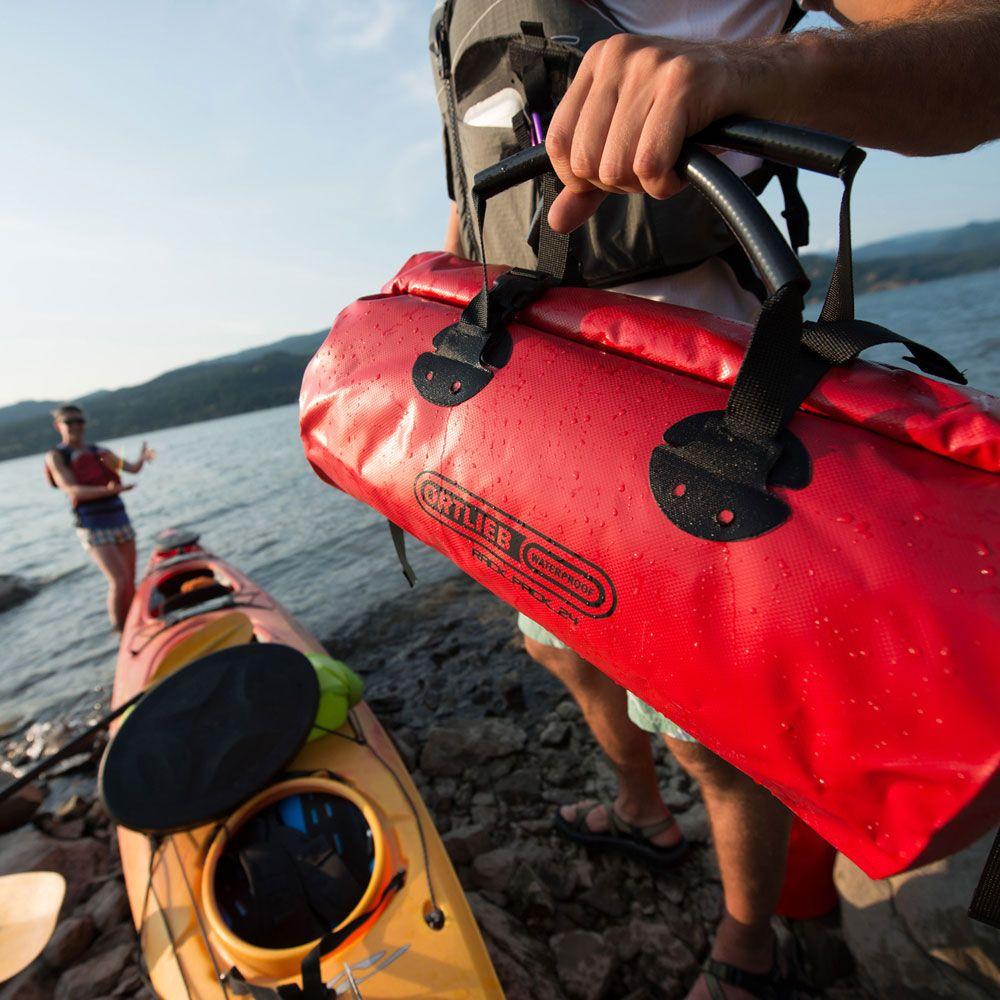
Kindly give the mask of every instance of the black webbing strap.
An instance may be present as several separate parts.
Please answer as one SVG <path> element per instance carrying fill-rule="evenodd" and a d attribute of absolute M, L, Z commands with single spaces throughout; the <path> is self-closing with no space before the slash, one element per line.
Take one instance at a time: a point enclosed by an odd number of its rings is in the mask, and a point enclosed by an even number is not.
<path fill-rule="evenodd" d="M 235 996 L 247 996 L 257 1000 L 294 1000 L 302 996 L 301 990 L 297 984 L 289 984 L 275 988 L 261 986 L 247 982 L 237 968 L 232 967 L 224 978 L 224 984 Z M 329 992 L 317 1000 L 326 1000 L 334 995 Z"/>
<path fill-rule="evenodd" d="M 300 996 L 301 1000 L 324 1000 L 335 995 L 333 991 L 327 989 L 322 980 L 320 963 L 323 955 L 332 951 L 348 938 L 382 908 L 389 896 L 400 890 L 405 883 L 406 873 L 403 869 L 397 871 L 371 907 L 342 927 L 325 935 L 303 960 L 302 967 L 303 986 Z"/>
<path fill-rule="evenodd" d="M 861 320 L 839 321 L 820 321 L 816 323 L 806 322 L 802 343 L 822 359 L 833 365 L 847 364 L 868 348 L 884 344 L 899 344 L 904 346 L 912 353 L 903 360 L 914 363 L 925 374 L 962 384 L 967 382 L 963 374 L 946 358 L 936 351 L 878 324 Z"/>
<path fill-rule="evenodd" d="M 381 909 L 390 895 L 398 891 L 405 883 L 405 870 L 400 870 L 390 880 L 372 907 L 356 917 L 343 927 L 324 935 L 302 962 L 302 987 L 294 983 L 281 986 L 276 989 L 248 983 L 234 966 L 226 976 L 226 982 L 236 996 L 251 996 L 255 1000 L 333 1000 L 337 995 L 336 991 L 327 987 L 322 981 L 321 964 L 322 956 L 331 952 Z"/>
<path fill-rule="evenodd" d="M 802 327 L 803 298 L 801 289 L 795 283 L 781 287 L 765 301 L 758 316 L 745 357 L 736 378 L 727 403 L 725 421 L 730 431 L 739 437 L 761 445 L 771 442 L 785 423 L 790 394 L 798 365 Z"/>
<path fill-rule="evenodd" d="M 969 908 L 969 916 L 973 919 L 1000 929 L 1000 830 L 998 830 Z"/>
<path fill-rule="evenodd" d="M 579 276 L 576 267 L 572 266 L 569 254 L 572 234 L 563 234 L 555 232 L 548 223 L 549 210 L 563 185 L 554 174 L 548 173 L 541 180 L 542 193 L 539 222 L 539 233 L 537 255 L 537 270 L 551 277 L 555 284 L 575 283 Z"/>
<path fill-rule="evenodd" d="M 839 242 L 838 253 L 820 317 L 823 322 L 854 320 L 854 293 L 851 233 L 850 201 L 853 182 L 861 161 L 857 160 L 848 164 L 841 176 L 843 188 L 839 220 Z"/>
<path fill-rule="evenodd" d="M 403 574 L 411 588 L 416 584 L 417 577 L 407 557 L 406 549 L 405 534 L 401 528 L 392 521 L 387 519 L 388 524 L 396 555 L 402 569 Z"/>
<path fill-rule="evenodd" d="M 808 208 L 798 187 L 798 169 L 784 164 L 774 164 L 770 166 L 780 185 L 785 206 L 781 213 L 786 223 L 790 243 L 797 255 L 810 241 L 810 220 Z"/>

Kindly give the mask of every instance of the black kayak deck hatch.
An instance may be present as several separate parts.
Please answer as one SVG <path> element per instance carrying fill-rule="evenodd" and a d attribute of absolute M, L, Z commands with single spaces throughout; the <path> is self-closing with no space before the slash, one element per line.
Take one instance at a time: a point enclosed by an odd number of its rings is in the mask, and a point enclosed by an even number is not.
<path fill-rule="evenodd" d="M 177 832 L 220 820 L 280 775 L 305 743 L 318 711 L 319 687 L 314 668 L 303 654 L 287 645 L 256 643 L 228 648 L 196 660 L 152 688 L 127 717 L 107 748 L 100 767 L 99 792 L 110 815 L 125 827 L 148 834 Z"/>

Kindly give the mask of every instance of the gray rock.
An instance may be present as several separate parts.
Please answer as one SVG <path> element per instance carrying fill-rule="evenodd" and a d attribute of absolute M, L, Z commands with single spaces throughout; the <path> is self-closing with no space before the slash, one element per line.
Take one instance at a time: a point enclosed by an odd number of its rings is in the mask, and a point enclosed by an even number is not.
<path fill-rule="evenodd" d="M 481 889 L 502 892 L 506 891 L 513 875 L 518 859 L 515 849 L 511 847 L 501 847 L 479 855 L 472 862 L 472 868 L 475 884 Z"/>
<path fill-rule="evenodd" d="M 5 833 L 16 829 L 27 823 L 35 814 L 41 805 L 44 796 L 39 788 L 34 785 L 28 785 L 0 804 L 0 833 Z M 8 786 L 11 782 L 5 778 L 0 778 L 0 788 Z"/>
<path fill-rule="evenodd" d="M 675 814 L 689 810 L 692 804 L 692 798 L 690 794 L 677 788 L 670 784 L 663 790 L 662 794 L 663 800 L 667 807 Z"/>
<path fill-rule="evenodd" d="M 498 780 L 496 784 L 496 794 L 503 801 L 514 804 L 537 802 L 541 794 L 540 780 L 537 771 L 525 768 L 516 770 Z"/>
<path fill-rule="evenodd" d="M 37 959 L 30 966 L 8 982 L 0 983 L 0 1000 L 51 1000 L 53 989 L 52 973 L 48 969 L 41 959 Z"/>
<path fill-rule="evenodd" d="M 509 709 L 520 709 L 524 707 L 525 699 L 520 672 L 514 669 L 502 675 L 497 682 L 497 686 L 505 705 Z"/>
<path fill-rule="evenodd" d="M 55 992 L 55 1000 L 91 1000 L 109 992 L 117 986 L 133 954 L 133 947 L 128 944 L 123 944 L 96 955 L 85 962 L 69 969 L 59 978 Z"/>
<path fill-rule="evenodd" d="M 509 1000 L 557 1000 L 561 995 L 559 984 L 553 973 L 551 952 L 526 930 L 521 923 L 477 894 L 471 893 L 469 899 L 495 968 Z"/>
<path fill-rule="evenodd" d="M 516 913 L 528 922 L 537 922 L 551 917 L 555 911 L 555 905 L 551 893 L 530 865 L 522 861 L 517 864 L 506 893 Z"/>
<path fill-rule="evenodd" d="M 539 741 L 542 746 L 549 747 L 563 747 L 569 742 L 571 729 L 570 724 L 562 720 L 550 722 L 544 727 L 539 735 Z"/>
<path fill-rule="evenodd" d="M 59 839 L 79 839 L 84 835 L 86 827 L 85 820 L 82 817 L 66 821 L 55 821 L 48 827 L 48 831 L 54 836 Z"/>
<path fill-rule="evenodd" d="M 119 983 L 112 995 L 116 997 L 121 996 L 130 996 L 136 994 L 139 990 L 143 988 L 143 981 L 139 971 L 135 968 L 130 968 L 125 970 Z"/>
<path fill-rule="evenodd" d="M 711 839 L 711 832 L 709 819 L 703 802 L 697 802 L 688 809 L 678 821 L 685 836 L 694 843 L 709 843 Z"/>
<path fill-rule="evenodd" d="M 477 857 L 491 851 L 491 840 L 489 832 L 485 827 L 477 824 L 471 824 L 455 828 L 442 837 L 444 845 L 453 863 L 457 865 L 464 865 L 471 864 Z"/>
<path fill-rule="evenodd" d="M 457 728 L 436 727 L 431 729 L 424 744 L 420 760 L 421 770 L 431 776 L 461 775 L 469 765 L 467 741 L 464 731 Z"/>
<path fill-rule="evenodd" d="M 105 883 L 86 903 L 83 908 L 83 912 L 91 916 L 95 925 L 102 933 L 108 931 L 126 918 L 129 912 L 129 902 L 123 883 L 118 879 L 112 879 Z"/>
<path fill-rule="evenodd" d="M 470 809 L 470 815 L 473 823 L 481 825 L 487 828 L 492 829 L 496 827 L 500 818 L 500 813 L 496 806 L 492 805 L 472 805 Z"/>
<path fill-rule="evenodd" d="M 527 737 L 523 729 L 506 719 L 484 719 L 480 720 L 458 720 L 446 726 L 438 726 L 431 729 L 425 742 L 421 756 L 421 769 L 432 776 L 459 776 L 472 766 L 517 754 L 525 745 Z"/>
<path fill-rule="evenodd" d="M 43 959 L 48 966 L 55 969 L 63 969 L 69 966 L 89 947 L 97 933 L 93 919 L 88 914 L 72 916 L 60 922 L 44 950 Z"/>
<path fill-rule="evenodd" d="M 0 574 L 0 612 L 5 611 L 28 600 L 38 592 L 38 587 L 27 580 L 12 574 Z"/>
<path fill-rule="evenodd" d="M 77 794 L 73 794 L 58 807 L 54 813 L 54 817 L 60 822 L 67 822 L 84 816 L 90 807 L 90 802 Z"/>
<path fill-rule="evenodd" d="M 611 870 L 605 870 L 594 879 L 592 886 L 579 896 L 580 901 L 606 915 L 613 918 L 620 918 L 628 912 L 629 904 L 622 895 L 623 881 L 620 875 Z"/>
<path fill-rule="evenodd" d="M 857 962 L 859 977 L 877 994 L 922 998 L 942 995 L 979 1000 L 1000 995 L 1000 937 L 995 930 L 968 919 L 967 908 L 991 844 L 992 833 L 961 853 L 945 860 L 878 882 L 867 877 L 847 859 L 839 857 L 834 876 L 842 897 L 843 934 Z"/>
<path fill-rule="evenodd" d="M 690 898 L 690 902 L 693 909 L 700 917 L 704 923 L 713 926 L 721 919 L 723 906 L 721 887 L 714 883 L 705 883 L 697 886 Z"/>
<path fill-rule="evenodd" d="M 547 765 L 543 772 L 545 781 L 549 784 L 561 788 L 570 789 L 578 784 L 580 779 L 576 762 L 568 752 Z"/>
<path fill-rule="evenodd" d="M 558 977 L 568 996 L 574 1000 L 601 1000 L 608 995 L 616 962 L 616 955 L 599 933 L 582 930 L 574 930 L 552 936 L 550 946 L 555 956 Z"/>
<path fill-rule="evenodd" d="M 555 714 L 561 719 L 567 721 L 580 721 L 582 714 L 576 702 L 571 699 L 565 699 L 559 703 L 555 710 Z"/>

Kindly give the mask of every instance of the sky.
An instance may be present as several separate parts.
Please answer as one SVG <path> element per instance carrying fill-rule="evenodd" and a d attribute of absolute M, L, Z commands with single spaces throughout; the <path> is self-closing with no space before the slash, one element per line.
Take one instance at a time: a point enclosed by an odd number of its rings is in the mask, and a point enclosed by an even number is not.
<path fill-rule="evenodd" d="M 426 50 L 430 0 L 166 0 L 21 3 L 1 0 L 0 91 L 5 95 L 0 153 L 0 405 L 27 398 L 66 399 L 94 390 L 138 383 L 170 368 L 326 326 L 345 304 L 380 287 L 414 251 L 440 246 L 447 210 L 438 116 Z M 1000 217 L 1000 145 L 961 156 L 914 161 L 886 153 L 872 153 L 856 186 L 854 232 L 858 244 L 902 233 Z M 836 238 L 837 183 L 810 176 L 802 185 L 813 215 L 813 249 L 830 249 Z"/>

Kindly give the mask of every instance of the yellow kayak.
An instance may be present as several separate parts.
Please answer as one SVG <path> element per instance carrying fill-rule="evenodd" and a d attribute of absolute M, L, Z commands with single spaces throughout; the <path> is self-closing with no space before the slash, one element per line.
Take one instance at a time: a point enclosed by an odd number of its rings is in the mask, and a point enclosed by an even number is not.
<path fill-rule="evenodd" d="M 149 978 L 158 995 L 167 999 L 303 995 L 279 987 L 323 985 L 328 995 L 383 1000 L 391 998 L 500 998 L 504 996 L 462 889 L 430 817 L 392 741 L 365 703 L 348 695 L 334 729 L 311 729 L 309 741 L 263 786 L 213 821 L 169 831 L 140 817 L 175 776 L 161 760 L 139 765 L 123 779 L 136 817 L 128 830 L 116 802 L 122 798 L 120 759 L 128 738 L 135 742 L 140 722 L 150 728 L 150 746 L 172 734 L 153 736 L 144 707 L 169 685 L 203 676 L 214 685 L 209 665 L 244 657 L 268 663 L 267 653 L 309 657 L 324 692 L 316 724 L 330 723 L 328 694 L 340 681 L 329 672 L 341 666 L 266 593 L 236 569 L 202 549 L 194 536 L 170 535 L 155 551 L 128 616 L 117 665 L 112 704 L 119 705 L 146 687 L 150 690 L 112 740 L 102 770 L 102 795 L 117 820 L 123 872 Z M 273 741 L 261 739 L 259 747 L 240 748 L 252 758 L 266 757 Z M 227 693 L 206 690 L 206 720 L 213 700 Z M 212 763 L 212 773 L 224 774 L 231 761 Z"/>

